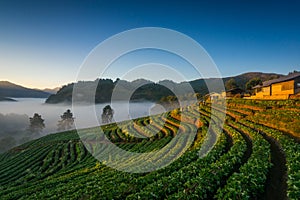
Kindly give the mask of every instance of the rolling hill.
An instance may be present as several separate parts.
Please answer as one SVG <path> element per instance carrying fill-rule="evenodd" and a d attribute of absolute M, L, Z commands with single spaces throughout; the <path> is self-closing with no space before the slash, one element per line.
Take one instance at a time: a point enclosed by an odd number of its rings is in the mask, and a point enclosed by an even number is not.
<path fill-rule="evenodd" d="M 104 140 L 97 151 L 97 136 L 87 142 L 85 147 L 75 131 L 69 131 L 49 135 L 14 148 L 4 154 L 0 154 L 0 199 L 273 199 L 299 199 L 300 193 L 300 184 L 299 180 L 300 172 L 300 137 L 299 133 L 300 115 L 300 100 L 274 101 L 242 100 L 227 100 L 226 120 L 224 126 L 220 127 L 220 120 L 225 111 L 218 104 L 214 106 L 198 104 L 182 109 L 187 115 L 182 121 L 180 112 L 170 112 L 166 115 L 158 115 L 151 118 L 147 117 L 134 120 L 134 123 L 124 122 L 118 126 L 114 124 L 106 125 L 102 127 L 108 139 L 121 149 L 137 153 L 154 152 L 168 145 L 170 150 L 162 154 L 155 154 L 144 160 L 142 156 L 135 159 L 124 159 L 117 167 L 126 167 L 132 163 L 136 163 L 142 167 L 164 161 L 175 155 L 181 155 L 178 159 L 169 165 L 158 170 L 145 173 L 127 173 L 113 169 L 95 159 L 91 154 L 99 154 L 109 157 L 108 162 L 120 157 L 118 151 L 112 151 L 111 146 Z M 197 129 L 196 137 L 191 141 L 186 137 L 193 129 Z M 96 132 L 99 128 L 84 129 L 85 136 Z M 207 153 L 205 157 L 198 157 L 203 146 Z M 182 154 L 184 144 L 191 144 L 190 148 Z M 145 136 L 152 133 L 149 138 L 137 138 L 132 135 Z M 207 151 L 207 144 L 215 144 L 211 150 Z M 209 125 L 213 128 L 211 132 L 207 132 Z"/>
<path fill-rule="evenodd" d="M 220 81 L 216 78 L 208 78 L 206 79 L 199 79 L 187 82 L 176 83 L 172 81 L 168 80 L 164 80 L 157 83 L 152 82 L 148 80 L 140 79 L 130 82 L 123 80 L 119 80 L 115 81 L 108 79 L 98 79 L 94 81 L 82 81 L 78 82 L 78 87 L 84 88 L 81 101 L 85 102 L 89 101 L 84 98 L 88 96 L 91 91 L 87 88 L 97 87 L 95 98 L 95 103 L 105 103 L 110 101 L 114 88 L 118 83 L 118 94 L 127 93 L 130 91 L 135 91 L 132 96 L 130 100 L 146 100 L 156 102 L 162 98 L 170 95 L 174 95 L 173 90 L 179 95 L 186 95 L 186 84 L 189 83 L 196 93 L 203 95 L 207 94 L 208 90 L 206 84 L 207 83 L 212 86 L 216 84 L 213 84 Z M 252 72 L 248 72 L 237 76 L 223 78 L 224 83 L 230 79 L 234 79 L 240 88 L 245 89 L 245 84 L 250 80 L 254 78 L 259 78 L 263 81 L 273 79 L 283 75 L 271 73 Z M 71 103 L 72 99 L 72 95 L 74 83 L 69 84 L 64 86 L 55 94 L 51 94 L 46 101 L 46 103 L 52 103 L 50 104 L 61 103 Z M 213 91 L 218 92 L 222 92 L 217 88 L 212 88 Z M 141 85 L 142 83 L 146 84 L 136 89 L 136 85 Z M 173 91 L 163 86 L 162 84 L 167 86 L 172 89 Z M 123 100 L 121 96 L 119 100 Z"/>
<path fill-rule="evenodd" d="M 61 87 L 57 87 L 53 88 L 46 88 L 41 90 L 41 91 L 51 94 L 55 94 L 60 88 Z M 38 90 L 40 89 L 35 89 Z"/>
<path fill-rule="evenodd" d="M 47 98 L 50 94 L 47 92 L 46 92 L 39 90 L 27 88 L 7 81 L 0 81 L 0 97 L 5 98 L 3 97 L 21 98 Z"/>

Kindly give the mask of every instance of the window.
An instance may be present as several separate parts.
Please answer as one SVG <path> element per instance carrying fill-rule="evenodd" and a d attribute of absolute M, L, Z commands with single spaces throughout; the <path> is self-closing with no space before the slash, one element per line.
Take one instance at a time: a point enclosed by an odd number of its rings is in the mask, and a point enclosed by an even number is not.
<path fill-rule="evenodd" d="M 300 83 L 296 83 L 296 87 L 299 88 L 300 88 Z"/>

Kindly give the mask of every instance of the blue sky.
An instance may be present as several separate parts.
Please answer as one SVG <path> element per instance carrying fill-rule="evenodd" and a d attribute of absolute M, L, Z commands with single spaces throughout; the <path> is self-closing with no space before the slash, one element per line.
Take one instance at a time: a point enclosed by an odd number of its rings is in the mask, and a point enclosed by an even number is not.
<path fill-rule="evenodd" d="M 197 41 L 205 48 L 219 68 L 222 76 L 229 76 L 251 71 L 272 72 L 286 74 L 291 71 L 300 69 L 300 2 L 295 0 L 285 1 L 257 1 L 253 0 L 235 1 L 231 0 L 223 1 L 187 1 L 99 1 L 92 0 L 82 1 L 66 1 L 0 0 L 0 80 L 7 80 L 30 87 L 41 88 L 58 86 L 75 81 L 80 66 L 91 50 L 102 41 L 115 34 L 129 29 L 143 27 L 162 27 L 176 30 L 185 34 Z M 121 77 L 117 69 L 107 76 L 112 78 Z M 191 79 L 200 78 L 191 72 L 186 78 Z M 156 54 L 151 53 L 143 56 L 160 57 Z"/>

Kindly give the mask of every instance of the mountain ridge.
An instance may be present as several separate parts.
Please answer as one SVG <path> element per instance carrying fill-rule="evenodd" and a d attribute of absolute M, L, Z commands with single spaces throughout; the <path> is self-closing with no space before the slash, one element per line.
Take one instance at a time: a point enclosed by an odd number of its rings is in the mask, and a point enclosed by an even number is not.
<path fill-rule="evenodd" d="M 14 98 L 47 98 L 50 94 L 50 93 L 35 89 L 28 88 L 20 85 L 18 85 L 8 81 L 0 81 L 0 95 L 1 99 Z"/>
<path fill-rule="evenodd" d="M 111 98 L 113 92 L 118 94 L 118 100 L 126 100 L 125 94 L 131 91 L 134 91 L 130 99 L 134 101 L 144 100 L 151 101 L 159 101 L 161 98 L 174 95 L 173 91 L 180 95 L 186 95 L 186 84 L 189 83 L 195 92 L 204 95 L 212 91 L 219 92 L 219 88 L 210 88 L 209 91 L 206 85 L 213 86 L 220 82 L 220 78 L 203 78 L 177 83 L 171 80 L 163 80 L 156 83 L 152 81 L 143 79 L 138 79 L 133 81 L 129 81 L 117 79 L 116 81 L 109 79 L 97 79 L 94 81 L 81 81 L 77 82 L 77 86 L 82 88 L 81 91 L 85 94 L 80 94 L 81 98 L 79 101 L 92 103 L 87 97 L 91 95 L 91 91 L 86 88 L 96 88 L 95 97 L 95 103 L 105 103 L 110 102 Z M 245 89 L 245 84 L 250 80 L 254 78 L 259 78 L 263 81 L 270 80 L 284 75 L 281 74 L 257 72 L 247 72 L 239 75 L 221 78 L 224 83 L 230 79 L 234 79 L 240 88 Z M 51 104 L 62 103 L 72 103 L 72 98 L 73 88 L 75 83 L 71 83 L 64 86 L 54 94 L 50 95 L 45 102 Z M 114 87 L 117 85 L 117 93 Z M 165 86 L 161 86 L 162 82 Z"/>

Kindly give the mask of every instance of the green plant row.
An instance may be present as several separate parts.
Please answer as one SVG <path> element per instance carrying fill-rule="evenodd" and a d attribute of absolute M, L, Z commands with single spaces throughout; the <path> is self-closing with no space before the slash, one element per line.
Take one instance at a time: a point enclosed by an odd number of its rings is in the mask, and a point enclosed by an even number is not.
<path fill-rule="evenodd" d="M 237 166 L 241 165 L 243 156 L 247 149 L 247 145 L 241 134 L 236 131 L 232 131 L 230 135 L 231 135 L 233 144 L 227 153 L 223 155 L 213 163 L 211 163 L 208 167 L 204 167 L 200 168 L 196 176 L 191 177 L 184 183 L 184 187 L 178 189 L 177 193 L 173 194 L 167 198 L 174 199 L 204 199 L 211 198 L 217 189 L 223 184 L 223 180 L 226 180 L 228 176 L 234 172 Z"/>
<path fill-rule="evenodd" d="M 300 195 L 300 144 L 294 141 L 294 140 L 283 133 L 279 131 L 262 125 L 256 124 L 252 122 L 244 120 L 240 122 L 247 126 L 257 129 L 274 138 L 278 141 L 282 148 L 286 156 L 286 163 L 288 171 L 288 178 L 287 182 L 288 186 L 287 193 L 289 199 L 299 199 Z"/>
<path fill-rule="evenodd" d="M 184 167 L 179 170 L 172 173 L 168 176 L 164 177 L 153 183 L 148 185 L 141 191 L 137 193 L 129 195 L 126 199 L 137 199 L 141 198 L 142 199 L 146 198 L 159 199 L 168 197 L 170 194 L 178 192 L 180 188 L 184 189 L 184 183 L 193 177 L 198 176 L 201 169 L 206 169 L 222 155 L 225 149 L 227 142 L 226 138 L 224 134 L 220 133 L 220 136 L 217 143 L 207 156 L 203 158 L 199 158 L 197 161 L 193 162 L 185 167 Z"/>
<path fill-rule="evenodd" d="M 252 199 L 260 195 L 264 192 L 264 189 L 267 177 L 267 174 L 271 166 L 270 158 L 271 154 L 270 149 L 270 145 L 260 134 L 253 130 L 238 123 L 230 122 L 231 125 L 238 129 L 242 131 L 250 137 L 252 141 L 252 153 L 250 157 L 246 163 L 238 170 L 240 171 L 235 173 L 228 179 L 224 188 L 219 188 L 215 197 L 219 199 Z"/>

